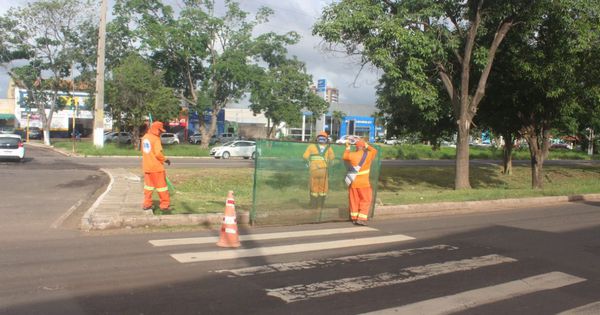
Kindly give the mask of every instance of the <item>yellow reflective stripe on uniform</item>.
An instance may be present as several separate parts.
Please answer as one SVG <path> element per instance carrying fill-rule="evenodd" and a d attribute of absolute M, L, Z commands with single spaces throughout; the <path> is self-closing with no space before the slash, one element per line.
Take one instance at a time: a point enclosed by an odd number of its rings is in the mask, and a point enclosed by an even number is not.
<path fill-rule="evenodd" d="M 327 193 L 322 192 L 317 194 L 320 196 L 327 196 Z"/>
<path fill-rule="evenodd" d="M 361 171 L 357 173 L 356 174 L 356 175 L 360 175 L 369 174 L 369 170 L 364 170 L 366 171 Z"/>
<path fill-rule="evenodd" d="M 151 186 L 144 185 L 144 190 L 154 190 L 155 188 Z"/>
<path fill-rule="evenodd" d="M 156 191 L 159 192 L 163 192 L 168 191 L 168 187 L 162 187 L 160 188 L 156 188 Z"/>
<path fill-rule="evenodd" d="M 368 219 L 368 215 L 360 213 L 358 215 L 359 218 L 364 219 Z"/>
<path fill-rule="evenodd" d="M 324 161 L 325 159 L 324 157 L 316 155 L 312 155 L 314 156 L 310 156 L 310 159 L 311 161 L 322 160 Z"/>
<path fill-rule="evenodd" d="M 349 214 L 353 217 L 359 216 L 357 215 L 360 213 L 357 212 L 352 212 Z"/>
<path fill-rule="evenodd" d="M 318 193 L 314 192 L 311 192 L 310 195 L 314 197 L 318 197 Z"/>

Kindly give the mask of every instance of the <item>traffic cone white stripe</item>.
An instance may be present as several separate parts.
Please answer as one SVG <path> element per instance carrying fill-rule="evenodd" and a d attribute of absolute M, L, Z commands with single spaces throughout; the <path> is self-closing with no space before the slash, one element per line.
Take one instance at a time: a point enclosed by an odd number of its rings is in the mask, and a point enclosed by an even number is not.
<path fill-rule="evenodd" d="M 226 224 L 236 224 L 236 217 L 234 216 L 224 216 L 223 219 L 223 223 Z"/>

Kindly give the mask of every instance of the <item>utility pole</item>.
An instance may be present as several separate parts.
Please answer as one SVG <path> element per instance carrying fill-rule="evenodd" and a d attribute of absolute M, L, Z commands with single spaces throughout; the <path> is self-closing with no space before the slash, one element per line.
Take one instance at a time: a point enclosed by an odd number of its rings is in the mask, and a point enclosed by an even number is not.
<path fill-rule="evenodd" d="M 94 124 L 93 140 L 96 148 L 103 148 L 104 144 L 104 92 L 105 52 L 106 30 L 106 24 L 107 0 L 102 0 L 101 6 L 98 44 L 97 63 L 96 88 Z"/>

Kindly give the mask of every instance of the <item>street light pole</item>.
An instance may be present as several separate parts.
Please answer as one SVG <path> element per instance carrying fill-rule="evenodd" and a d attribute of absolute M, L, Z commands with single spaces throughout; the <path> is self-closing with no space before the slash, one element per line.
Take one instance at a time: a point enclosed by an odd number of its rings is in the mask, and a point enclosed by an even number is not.
<path fill-rule="evenodd" d="M 103 148 L 104 144 L 104 82 L 105 58 L 106 25 L 107 0 L 102 0 L 100 16 L 99 34 L 98 45 L 97 64 L 96 87 L 95 107 L 94 124 L 94 133 L 93 131 L 94 145 L 98 148 Z"/>

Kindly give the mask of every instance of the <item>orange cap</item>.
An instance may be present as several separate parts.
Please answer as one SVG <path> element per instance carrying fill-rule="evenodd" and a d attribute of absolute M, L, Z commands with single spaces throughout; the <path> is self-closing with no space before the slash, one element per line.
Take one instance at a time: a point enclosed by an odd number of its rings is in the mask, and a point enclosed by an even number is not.
<path fill-rule="evenodd" d="M 365 142 L 361 139 L 360 139 L 356 141 L 355 145 L 357 149 L 360 149 L 365 148 Z"/>

